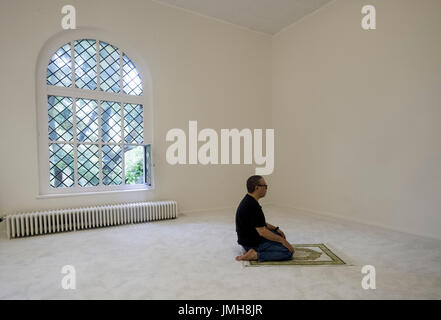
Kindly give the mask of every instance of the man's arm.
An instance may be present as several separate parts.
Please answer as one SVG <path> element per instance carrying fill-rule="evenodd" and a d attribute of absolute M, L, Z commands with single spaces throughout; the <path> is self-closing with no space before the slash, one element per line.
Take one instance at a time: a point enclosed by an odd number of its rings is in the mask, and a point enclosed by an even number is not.
<path fill-rule="evenodd" d="M 266 227 L 265 226 L 263 227 L 257 227 L 256 229 L 260 236 L 264 238 L 272 241 L 279 242 L 286 247 L 292 252 L 295 250 L 293 248 L 286 239 L 272 232 Z"/>
<path fill-rule="evenodd" d="M 273 231 L 276 227 L 268 223 L 266 223 L 267 228 L 272 231 Z"/>
<path fill-rule="evenodd" d="M 269 240 L 278 242 L 282 243 L 284 239 L 281 236 L 277 235 L 269 230 L 267 227 L 257 227 L 256 229 L 260 236 L 264 238 Z"/>
<path fill-rule="evenodd" d="M 273 231 L 277 228 L 276 227 L 268 223 L 266 223 L 267 228 L 272 231 Z M 278 232 L 281 237 L 285 239 L 286 239 L 286 237 L 282 230 L 280 228 L 275 232 Z"/>

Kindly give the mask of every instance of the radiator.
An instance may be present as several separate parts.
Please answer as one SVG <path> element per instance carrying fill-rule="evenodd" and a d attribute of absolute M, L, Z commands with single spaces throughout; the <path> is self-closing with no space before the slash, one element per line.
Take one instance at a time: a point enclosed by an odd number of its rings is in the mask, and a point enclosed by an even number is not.
<path fill-rule="evenodd" d="M 99 206 L 70 209 L 64 209 L 48 211 L 33 212 L 7 215 L 6 220 L 7 235 L 9 239 L 14 238 L 38 235 L 87 229 L 127 224 L 139 223 L 143 222 L 177 218 L 177 201 L 155 201 L 153 202 L 147 202 L 124 204 Z"/>

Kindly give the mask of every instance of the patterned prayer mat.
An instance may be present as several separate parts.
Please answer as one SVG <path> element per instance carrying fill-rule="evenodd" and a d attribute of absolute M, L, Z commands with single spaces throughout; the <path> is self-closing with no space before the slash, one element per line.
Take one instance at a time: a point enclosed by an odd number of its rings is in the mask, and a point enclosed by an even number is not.
<path fill-rule="evenodd" d="M 263 262 L 253 261 L 245 261 L 244 266 L 253 266 L 276 265 L 346 265 L 346 263 L 336 255 L 328 248 L 323 244 L 292 244 L 295 250 L 292 260 L 282 261 L 267 261 Z"/>

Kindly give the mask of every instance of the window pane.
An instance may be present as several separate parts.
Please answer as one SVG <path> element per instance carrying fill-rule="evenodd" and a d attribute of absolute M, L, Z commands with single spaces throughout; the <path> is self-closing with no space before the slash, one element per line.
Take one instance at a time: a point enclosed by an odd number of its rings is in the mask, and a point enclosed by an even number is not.
<path fill-rule="evenodd" d="M 71 141 L 73 138 L 73 127 L 72 104 L 72 99 L 67 97 L 53 96 L 48 96 L 48 127 L 49 139 L 52 141 Z"/>
<path fill-rule="evenodd" d="M 76 126 L 77 130 L 77 139 L 80 141 L 97 142 L 99 133 L 98 128 L 98 109 L 96 100 L 78 99 L 76 102 L 76 117 L 77 122 Z"/>
<path fill-rule="evenodd" d="M 132 95 L 142 95 L 142 83 L 141 78 L 135 66 L 129 58 L 124 54 L 123 55 L 123 89 L 124 93 Z"/>
<path fill-rule="evenodd" d="M 145 159 L 144 152 L 144 146 L 125 146 L 124 160 L 125 162 L 125 184 L 145 184 L 145 168 L 144 159 Z"/>
<path fill-rule="evenodd" d="M 50 177 L 50 185 L 55 188 L 66 187 L 70 187 L 74 185 L 74 167 L 73 150 L 73 146 L 68 144 L 49 144 L 49 155 Z"/>
<path fill-rule="evenodd" d="M 77 88 L 87 89 L 94 90 L 97 88 L 97 72 L 96 49 L 96 40 L 76 40 L 75 43 L 75 84 Z"/>
<path fill-rule="evenodd" d="M 121 104 L 114 102 L 103 101 L 101 104 L 102 110 L 102 142 L 113 142 L 117 143 L 121 141 Z"/>
<path fill-rule="evenodd" d="M 122 164 L 121 151 L 121 147 L 117 145 L 113 146 L 109 145 L 102 145 L 103 159 L 103 185 L 120 185 L 122 182 Z"/>
<path fill-rule="evenodd" d="M 141 76 L 132 61 L 118 48 L 104 41 L 92 39 L 78 39 L 64 45 L 53 54 L 47 67 L 47 85 L 63 87 L 69 97 L 48 95 L 48 136 L 50 175 L 50 185 L 55 188 L 64 187 L 115 186 L 126 184 L 150 184 L 150 146 L 144 146 L 144 130 L 143 105 L 122 102 L 102 101 L 106 93 L 119 93 L 122 98 L 125 94 L 139 96 L 143 93 Z M 96 90 L 86 94 L 77 89 Z"/>
<path fill-rule="evenodd" d="M 124 118 L 125 142 L 130 143 L 143 143 L 143 109 L 142 105 L 132 104 L 124 104 Z"/>
<path fill-rule="evenodd" d="M 101 90 L 108 92 L 120 92 L 120 55 L 118 49 L 107 43 L 100 41 L 100 86 Z"/>
<path fill-rule="evenodd" d="M 150 187 L 151 185 L 151 146 L 150 144 L 146 146 L 146 166 L 145 166 L 147 171 L 146 174 L 146 185 L 147 183 Z"/>
<path fill-rule="evenodd" d="M 70 87 L 72 85 L 71 64 L 71 47 L 70 43 L 69 43 L 58 49 L 52 57 L 48 66 L 47 73 L 47 84 L 66 87 Z"/>
<path fill-rule="evenodd" d="M 81 186 L 95 186 L 99 185 L 99 161 L 98 146 L 94 145 L 78 144 L 78 184 Z"/>

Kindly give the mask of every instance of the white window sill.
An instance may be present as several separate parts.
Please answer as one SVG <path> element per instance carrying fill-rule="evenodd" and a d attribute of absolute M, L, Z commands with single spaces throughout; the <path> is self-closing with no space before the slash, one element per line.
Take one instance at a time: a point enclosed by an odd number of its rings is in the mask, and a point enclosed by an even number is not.
<path fill-rule="evenodd" d="M 109 190 L 96 191 L 84 192 L 76 192 L 53 194 L 49 194 L 37 195 L 37 199 L 61 198 L 67 197 L 84 196 L 104 195 L 109 194 L 122 193 L 131 192 L 150 191 L 154 189 L 154 187 L 152 186 L 143 186 L 145 187 L 140 187 L 135 189 Z"/>

